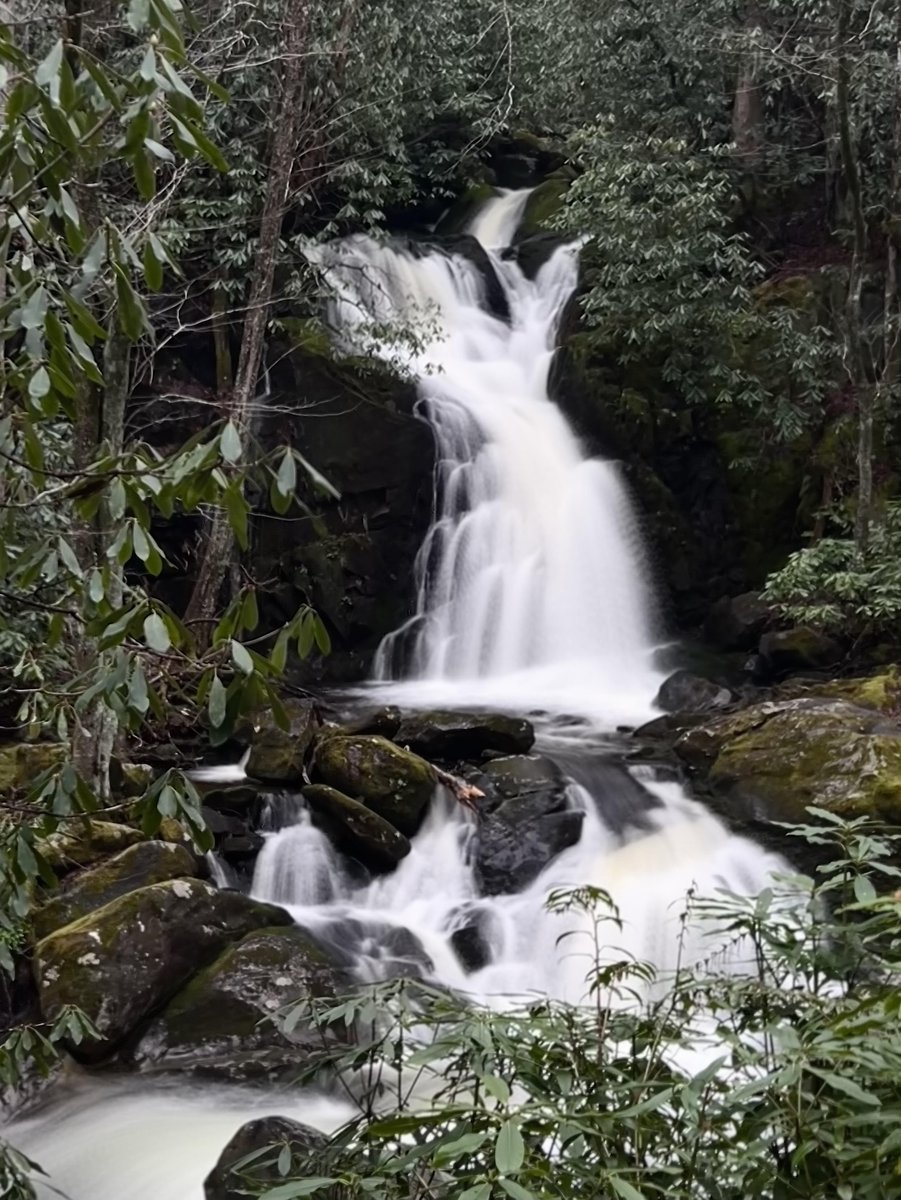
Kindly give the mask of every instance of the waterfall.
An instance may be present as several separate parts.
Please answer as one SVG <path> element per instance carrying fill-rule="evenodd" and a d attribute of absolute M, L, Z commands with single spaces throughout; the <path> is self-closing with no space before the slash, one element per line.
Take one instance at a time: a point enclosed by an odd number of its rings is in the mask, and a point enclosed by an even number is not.
<path fill-rule="evenodd" d="M 611 932 L 609 954 L 654 963 L 662 978 L 648 984 L 648 995 L 658 994 L 668 972 L 726 951 L 716 930 L 683 920 L 687 891 L 756 894 L 784 864 L 750 841 L 734 836 L 676 783 L 660 781 L 651 770 L 619 764 L 608 731 L 651 715 L 660 677 L 654 666 L 653 606 L 637 526 L 615 464 L 589 456 L 547 391 L 560 317 L 576 285 L 578 246 L 562 246 L 530 280 L 509 252 L 528 194 L 508 191 L 485 206 L 470 225 L 472 254 L 357 236 L 311 251 L 335 291 L 329 317 L 338 342 L 353 353 L 377 353 L 414 377 L 437 447 L 435 516 L 415 564 L 415 614 L 380 647 L 375 667 L 382 693 L 412 706 L 490 707 L 536 714 L 540 749 L 558 760 L 569 776 L 565 802 L 582 816 L 582 836 L 517 894 L 481 895 L 473 862 L 475 819 L 439 789 L 410 853 L 392 873 L 374 878 L 334 848 L 297 796 L 270 798 L 252 888 L 255 897 L 282 905 L 359 979 L 374 980 L 402 973 L 425 976 L 494 1007 L 538 994 L 579 1003 L 586 993 L 589 915 L 547 910 L 553 891 L 589 884 L 612 893 L 622 924 Z M 334 1104 L 312 1095 L 252 1097 L 229 1088 L 117 1091 L 96 1084 L 9 1131 L 9 1138 L 50 1170 L 53 1184 L 75 1200 L 200 1200 L 200 1183 L 233 1130 L 252 1113 L 279 1112 L 328 1129 L 341 1117 Z M 199 777 L 229 783 L 243 776 L 243 767 L 218 767 Z M 457 950 L 461 935 L 478 942 L 478 959 L 465 964 Z M 731 945 L 720 967 L 745 970 L 741 945 Z"/>
<path fill-rule="evenodd" d="M 616 464 L 588 456 L 559 407 L 548 397 L 548 380 L 560 317 L 577 283 L 578 245 L 561 246 L 530 280 L 506 251 L 528 194 L 511 192 L 486 205 L 471 227 L 487 257 L 470 259 L 357 237 L 318 252 L 336 296 L 330 319 L 348 348 L 369 349 L 374 331 L 392 329 L 396 334 L 378 347 L 383 357 L 402 364 L 418 381 L 422 410 L 434 430 L 437 452 L 435 517 L 415 563 L 416 604 L 413 618 L 382 644 L 375 663 L 376 678 L 415 682 L 403 695 L 415 702 L 479 702 L 501 707 L 567 708 L 614 722 L 646 718 L 660 679 L 652 666 L 651 590 L 643 577 L 640 537 Z M 496 313 L 487 302 L 489 286 L 501 288 L 509 317 Z"/>

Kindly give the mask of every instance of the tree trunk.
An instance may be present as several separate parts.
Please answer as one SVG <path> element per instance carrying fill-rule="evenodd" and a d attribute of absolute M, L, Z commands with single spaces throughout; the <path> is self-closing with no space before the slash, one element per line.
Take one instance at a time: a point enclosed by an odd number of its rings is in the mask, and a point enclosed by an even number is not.
<path fill-rule="evenodd" d="M 858 409 L 858 445 L 857 449 L 858 493 L 855 526 L 855 541 L 858 553 L 863 554 L 868 547 L 873 501 L 873 439 L 875 390 L 868 378 L 861 326 L 861 300 L 867 249 L 867 234 L 858 161 L 851 124 L 848 49 L 850 14 L 850 0 L 838 0 L 835 33 L 836 67 L 836 110 L 842 167 L 853 231 L 852 257 L 845 308 L 845 365 Z"/>
<path fill-rule="evenodd" d="M 754 2 L 746 6 L 743 30 L 747 42 L 741 53 L 733 107 L 733 139 L 744 171 L 750 176 L 754 175 L 759 166 L 764 146 L 764 118 L 763 95 L 760 83 L 760 53 L 755 44 L 762 22 L 760 10 Z"/>
<path fill-rule="evenodd" d="M 222 415 L 244 433 L 248 431 L 263 350 L 283 215 L 291 179 L 303 77 L 302 67 L 307 18 L 307 0 L 285 0 L 284 20 L 285 48 L 282 97 L 274 123 L 267 192 L 260 224 L 259 243 L 233 390 L 225 400 Z M 234 535 L 225 511 L 219 507 L 214 514 L 204 548 L 198 576 L 185 619 L 197 625 L 196 634 L 201 643 L 208 640 L 220 593 L 233 557 Z"/>

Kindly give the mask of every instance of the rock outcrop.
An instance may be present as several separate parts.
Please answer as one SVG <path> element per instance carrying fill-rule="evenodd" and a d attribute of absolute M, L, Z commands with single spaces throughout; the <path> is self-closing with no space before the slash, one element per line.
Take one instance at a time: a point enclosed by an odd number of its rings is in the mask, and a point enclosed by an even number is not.
<path fill-rule="evenodd" d="M 379 736 L 333 734 L 320 739 L 316 748 L 313 772 L 315 780 L 359 801 L 406 836 L 412 836 L 418 829 L 431 800 L 436 784 L 433 767 L 422 758 Z"/>

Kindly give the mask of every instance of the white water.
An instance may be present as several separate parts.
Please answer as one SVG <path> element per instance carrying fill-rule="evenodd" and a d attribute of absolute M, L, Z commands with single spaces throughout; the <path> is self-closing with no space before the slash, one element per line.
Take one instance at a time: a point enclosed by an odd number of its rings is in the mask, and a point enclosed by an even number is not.
<path fill-rule="evenodd" d="M 335 851 L 298 802 L 274 799 L 253 885 L 255 895 L 284 905 L 365 979 L 416 970 L 496 1007 L 536 993 L 579 1003 L 584 996 L 590 946 L 584 913 L 550 914 L 545 905 L 551 891 L 588 884 L 609 891 L 620 909 L 622 929 L 611 927 L 607 955 L 651 961 L 663 978 L 678 965 L 722 956 L 723 935 L 682 919 L 687 891 L 756 893 L 783 864 L 750 842 L 733 836 L 676 784 L 658 782 L 648 770 L 614 774 L 592 765 L 612 761 L 602 731 L 649 716 L 661 677 L 653 665 L 652 605 L 634 520 L 614 464 L 589 458 L 546 391 L 557 325 L 576 280 L 576 247 L 559 249 L 531 283 L 502 253 L 515 232 L 526 196 L 508 192 L 484 209 L 471 227 L 489 256 L 509 308 L 510 322 L 486 311 L 484 278 L 469 260 L 353 238 L 318 254 L 338 295 L 331 316 L 345 345 L 358 351 L 391 326 L 395 333 L 378 350 L 415 374 L 438 447 L 436 518 L 416 563 L 416 615 L 383 645 L 377 664 L 382 694 L 413 706 L 449 705 L 543 712 L 543 749 L 566 762 L 577 748 L 582 769 L 567 791 L 570 805 L 584 813 L 582 838 L 519 894 L 480 897 L 471 863 L 475 820 L 439 791 L 411 853 L 392 874 L 371 880 Z M 232 1133 L 249 1115 L 276 1111 L 328 1129 L 342 1118 L 341 1107 L 318 1096 L 261 1096 L 223 1088 L 166 1092 L 132 1083 L 123 1090 L 83 1084 L 65 1101 L 11 1130 L 10 1137 L 51 1170 L 54 1184 L 74 1200 L 200 1200 L 202 1180 Z M 468 974 L 450 942 L 455 930 L 477 925 L 487 962 Z M 242 766 L 205 773 L 206 782 L 227 782 L 244 776 Z M 730 970 L 744 969 L 741 948 L 724 955 Z M 413 317 L 418 338 L 397 331 Z"/>

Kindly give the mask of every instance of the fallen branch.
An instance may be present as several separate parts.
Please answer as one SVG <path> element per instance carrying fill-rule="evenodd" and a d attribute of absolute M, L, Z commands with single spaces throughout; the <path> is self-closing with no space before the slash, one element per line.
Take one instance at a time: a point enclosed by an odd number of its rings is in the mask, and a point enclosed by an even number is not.
<path fill-rule="evenodd" d="M 438 783 L 447 788 L 459 803 L 471 811 L 478 813 L 479 811 L 476 801 L 485 797 L 485 793 L 474 785 L 468 783 L 461 778 L 432 765 L 432 769 Z"/>

